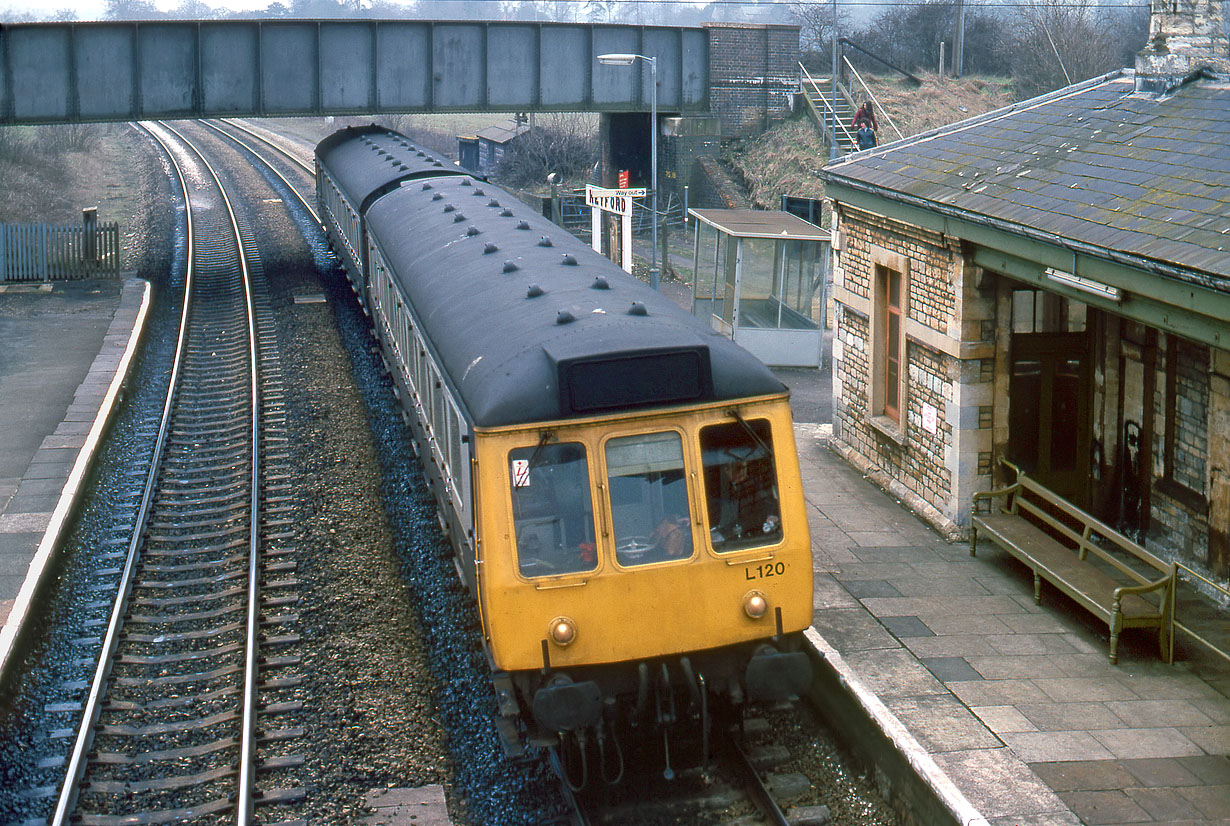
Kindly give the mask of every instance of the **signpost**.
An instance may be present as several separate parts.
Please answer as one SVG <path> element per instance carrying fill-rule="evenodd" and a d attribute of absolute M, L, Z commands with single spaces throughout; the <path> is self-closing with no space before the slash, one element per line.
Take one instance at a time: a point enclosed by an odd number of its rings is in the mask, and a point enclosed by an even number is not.
<path fill-rule="evenodd" d="M 633 198 L 644 198 L 648 191 L 644 188 L 632 189 L 628 188 L 612 189 L 586 185 L 586 203 L 591 209 L 591 248 L 602 254 L 602 213 L 612 213 L 620 216 L 621 262 L 622 267 L 627 273 L 632 273 L 632 228 L 631 223 L 633 203 Z"/>

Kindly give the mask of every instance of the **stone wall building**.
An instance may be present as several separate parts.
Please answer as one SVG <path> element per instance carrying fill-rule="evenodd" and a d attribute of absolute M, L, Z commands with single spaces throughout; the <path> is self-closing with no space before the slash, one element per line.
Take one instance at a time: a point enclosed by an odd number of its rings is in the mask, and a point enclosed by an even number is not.
<path fill-rule="evenodd" d="M 949 534 L 960 535 L 969 525 L 972 494 L 1012 476 L 997 461 L 1005 457 L 1069 499 L 1145 541 L 1152 548 L 1224 583 L 1230 574 L 1230 153 L 1230 67 L 1219 0 L 1198 0 L 1178 6 L 1156 2 L 1153 36 L 1133 70 L 1115 72 L 991 113 L 834 162 L 824 172 L 835 210 L 834 442 L 845 455 Z"/>

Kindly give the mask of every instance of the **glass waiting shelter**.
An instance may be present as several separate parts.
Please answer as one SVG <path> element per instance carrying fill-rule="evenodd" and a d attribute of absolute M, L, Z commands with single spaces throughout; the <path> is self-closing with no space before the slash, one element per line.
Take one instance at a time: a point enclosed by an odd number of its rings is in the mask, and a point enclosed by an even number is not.
<path fill-rule="evenodd" d="M 790 213 L 743 209 L 690 209 L 689 213 L 695 220 L 693 312 L 771 366 L 820 366 L 821 360 L 829 238 L 829 232 Z"/>

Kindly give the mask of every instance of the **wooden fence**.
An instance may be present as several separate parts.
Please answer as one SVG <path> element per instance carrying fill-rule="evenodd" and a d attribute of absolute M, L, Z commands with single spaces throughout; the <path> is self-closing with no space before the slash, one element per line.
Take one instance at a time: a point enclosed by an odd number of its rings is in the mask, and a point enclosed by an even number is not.
<path fill-rule="evenodd" d="M 122 258 L 118 223 L 103 224 L 86 222 L 82 224 L 51 225 L 47 224 L 0 224 L 0 282 L 38 282 L 42 281 L 118 277 Z"/>

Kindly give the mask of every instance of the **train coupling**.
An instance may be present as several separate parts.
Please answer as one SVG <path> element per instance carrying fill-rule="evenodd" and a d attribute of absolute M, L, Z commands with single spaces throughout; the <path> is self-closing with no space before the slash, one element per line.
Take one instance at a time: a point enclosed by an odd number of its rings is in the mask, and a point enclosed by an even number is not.
<path fill-rule="evenodd" d="M 555 674 L 548 683 L 534 693 L 532 704 L 532 711 L 535 721 L 545 730 L 555 732 L 567 732 L 580 730 L 596 725 L 601 718 L 603 707 L 602 691 L 594 681 L 573 682 L 566 674 Z"/>
<path fill-rule="evenodd" d="M 774 702 L 801 696 L 805 693 L 812 680 L 812 663 L 803 651 L 781 651 L 769 645 L 762 645 L 753 653 L 746 666 L 745 683 L 749 700 Z"/>

